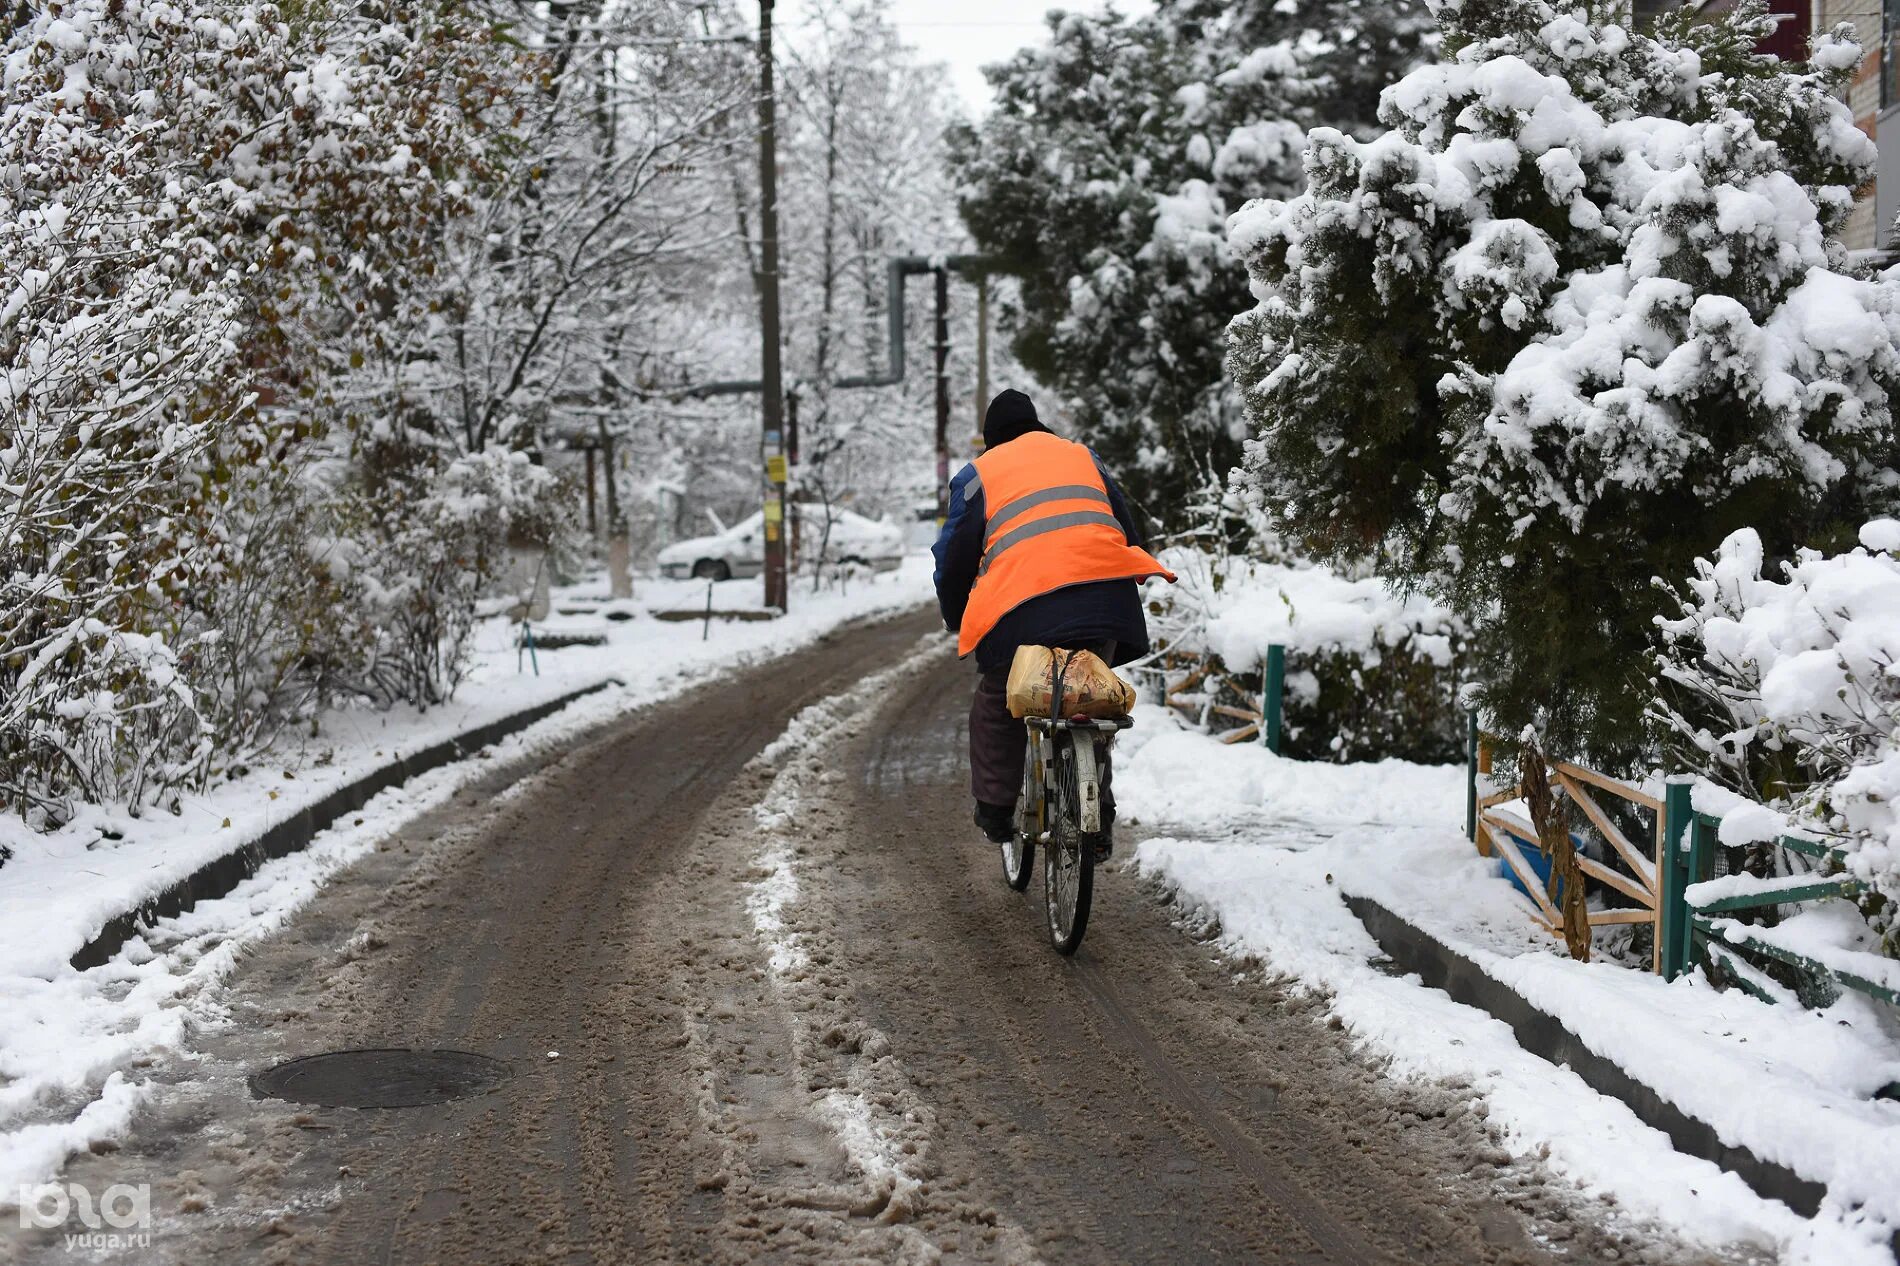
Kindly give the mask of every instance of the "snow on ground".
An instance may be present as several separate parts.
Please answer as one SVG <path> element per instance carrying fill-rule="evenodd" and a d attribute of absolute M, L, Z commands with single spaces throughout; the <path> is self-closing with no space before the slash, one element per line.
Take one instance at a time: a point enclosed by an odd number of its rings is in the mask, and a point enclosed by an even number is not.
<path fill-rule="evenodd" d="M 1900 1104 L 1871 1100 L 1874 1089 L 1900 1078 L 1900 1030 L 1870 1002 L 1852 996 L 1821 1013 L 1771 1006 L 1691 977 L 1674 983 L 1612 962 L 1575 963 L 1525 919 L 1521 897 L 1463 836 L 1464 770 L 1394 762 L 1339 766 L 1280 759 L 1259 746 L 1226 746 L 1181 726 L 1165 709 L 1143 706 L 1117 760 L 1117 800 L 1125 819 L 1146 833 L 1134 862 L 1219 919 L 1224 949 L 1251 957 L 1329 996 L 1333 1015 L 1400 1075 L 1449 1080 L 1481 1089 L 1508 1148 L 1543 1162 L 1631 1217 L 1664 1223 L 1706 1245 L 1748 1244 L 1795 1263 L 1890 1262 L 1884 1241 L 1900 1220 Z M 1418 982 L 1381 971 L 1382 951 L 1342 901 L 1343 892 L 1372 898 L 1454 948 L 1569 1026 L 1586 1043 L 1737 1143 L 1830 1184 L 1823 1214 L 1810 1222 L 1707 1162 L 1683 1155 L 1620 1103 L 1519 1047 L 1507 1026 Z"/>
<path fill-rule="evenodd" d="M 930 560 L 913 557 L 897 572 L 814 593 L 806 582 L 794 586 L 790 616 L 775 621 L 713 621 L 702 639 L 702 624 L 658 621 L 652 611 L 705 607 L 705 582 L 641 581 L 631 602 L 603 604 L 604 590 L 556 590 L 554 615 L 535 626 L 539 633 L 599 633 L 605 644 L 539 651 L 540 675 L 516 668 L 515 626 L 497 618 L 478 627 L 472 671 L 452 703 L 426 712 L 360 710 L 328 714 L 317 737 L 286 745 L 267 766 L 185 800 L 180 815 L 92 812 L 55 834 L 41 836 L 0 818 L 0 839 L 16 853 L 0 870 L 0 1206 L 16 1200 L 22 1184 L 42 1182 L 74 1151 L 122 1133 L 141 1096 L 137 1067 L 182 1044 L 192 1024 L 215 1010 L 204 989 L 224 977 L 245 943 L 272 930 L 317 893 L 325 879 L 402 824 L 449 798 L 491 762 L 542 753 L 635 707 L 663 700 L 700 682 L 795 651 L 850 620 L 916 607 L 930 595 Z M 129 942 L 111 963 L 88 972 L 76 972 L 67 961 L 103 924 L 348 782 L 397 757 L 582 688 L 610 681 L 625 683 L 590 695 L 498 745 L 487 759 L 451 764 L 384 793 L 302 852 L 269 864 L 226 898 L 205 903 Z M 758 608 L 760 582 L 736 581 L 714 586 L 716 610 Z M 622 622 L 603 617 L 608 608 L 632 614 Z"/>

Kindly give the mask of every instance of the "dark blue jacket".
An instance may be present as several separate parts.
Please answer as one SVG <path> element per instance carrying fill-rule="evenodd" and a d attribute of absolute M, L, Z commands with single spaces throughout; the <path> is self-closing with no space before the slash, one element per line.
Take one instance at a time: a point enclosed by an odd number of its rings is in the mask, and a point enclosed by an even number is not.
<path fill-rule="evenodd" d="M 980 672 L 1007 669 L 1019 645 L 1076 647 L 1109 641 L 1116 642 L 1115 664 L 1125 663 L 1147 653 L 1149 644 L 1138 581 L 1126 579 L 1077 583 L 1028 600 L 1007 613 L 979 643 L 974 654 Z M 949 630 L 958 631 L 983 553 L 988 515 L 980 482 L 971 488 L 977 470 L 968 464 L 951 482 L 948 513 L 933 550 L 936 562 L 935 583 L 944 622 Z M 1096 464 L 1108 492 L 1112 510 L 1130 544 L 1146 549 L 1145 539 L 1118 486 L 1097 457 Z"/>

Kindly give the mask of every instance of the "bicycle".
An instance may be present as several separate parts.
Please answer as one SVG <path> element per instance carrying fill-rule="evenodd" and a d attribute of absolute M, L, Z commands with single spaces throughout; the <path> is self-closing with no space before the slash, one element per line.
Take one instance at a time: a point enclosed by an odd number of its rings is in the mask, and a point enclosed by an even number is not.
<path fill-rule="evenodd" d="M 1044 850 L 1044 888 L 1047 919 L 1052 944 L 1059 953 L 1072 956 L 1081 943 L 1090 913 L 1096 846 L 1105 829 L 1100 794 L 1102 775 L 1107 768 L 1115 734 L 1134 724 L 1128 716 L 1099 719 L 1078 716 L 1067 719 L 1025 717 L 1028 732 L 1023 789 L 1018 802 L 1017 830 L 1012 839 L 1000 845 L 1005 882 L 1015 891 L 1025 891 L 1031 879 L 1038 845 Z"/>

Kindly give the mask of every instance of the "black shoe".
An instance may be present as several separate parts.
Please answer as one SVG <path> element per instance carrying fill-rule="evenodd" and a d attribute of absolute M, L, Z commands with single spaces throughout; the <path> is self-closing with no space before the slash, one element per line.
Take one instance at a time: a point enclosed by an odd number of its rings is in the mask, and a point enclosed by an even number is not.
<path fill-rule="evenodd" d="M 1095 863 L 1099 866 L 1112 858 L 1114 844 L 1113 837 L 1116 814 L 1114 803 L 1110 800 L 1102 805 L 1102 829 L 1094 841 L 1095 853 Z"/>
<path fill-rule="evenodd" d="M 994 805 L 977 801 L 974 812 L 974 822 L 990 841 L 1000 844 L 1009 842 L 1015 835 L 1015 805 Z"/>

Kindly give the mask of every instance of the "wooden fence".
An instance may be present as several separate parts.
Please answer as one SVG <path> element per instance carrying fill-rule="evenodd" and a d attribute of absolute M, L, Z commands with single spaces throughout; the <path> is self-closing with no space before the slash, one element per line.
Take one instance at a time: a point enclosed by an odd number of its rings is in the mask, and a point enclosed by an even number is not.
<path fill-rule="evenodd" d="M 1227 724 L 1215 734 L 1221 742 L 1231 745 L 1251 740 L 1259 742 L 1277 754 L 1282 747 L 1285 682 L 1285 646 L 1275 644 L 1266 649 L 1260 694 L 1254 694 L 1237 674 L 1226 673 L 1213 658 L 1170 651 L 1162 657 L 1165 703 L 1198 725 L 1213 731 L 1222 723 Z M 1227 698 L 1236 699 L 1235 703 L 1222 702 Z"/>
<path fill-rule="evenodd" d="M 1559 761 L 1548 765 L 1550 781 L 1574 803 L 1605 843 L 1605 861 L 1583 855 L 1583 839 L 1573 832 L 1578 867 L 1588 885 L 1608 900 L 1588 913 L 1589 926 L 1646 925 L 1652 929 L 1652 969 L 1670 980 L 1700 967 L 1770 1003 L 1795 996 L 1808 1003 L 1825 1003 L 1845 988 L 1900 1007 L 1900 963 L 1871 952 L 1816 948 L 1775 936 L 1772 923 L 1749 923 L 1734 916 L 1745 913 L 1773 918 L 1803 903 L 1855 895 L 1855 881 L 1842 874 L 1844 855 L 1824 842 L 1796 835 L 1780 835 L 1766 847 L 1803 860 L 1774 866 L 1791 873 L 1764 877 L 1739 869 L 1717 876 L 1717 854 L 1743 851 L 1719 846 L 1717 820 L 1692 808 L 1693 777 L 1671 778 L 1662 797 L 1580 765 Z M 1489 772 L 1489 744 L 1472 717 L 1467 740 L 1467 834 L 1482 855 L 1498 857 L 1527 895 L 1533 923 L 1561 939 L 1564 929 L 1551 867 L 1533 864 L 1543 847 L 1530 820 L 1505 807 L 1523 796 L 1517 784 L 1486 791 L 1480 780 Z M 1792 990 L 1775 976 L 1796 981 Z"/>
<path fill-rule="evenodd" d="M 1586 880 L 1620 895 L 1617 903 L 1589 911 L 1589 926 L 1646 925 L 1657 932 L 1662 904 L 1658 878 L 1661 867 L 1663 802 L 1634 786 L 1579 765 L 1559 761 L 1548 766 L 1550 782 L 1576 804 L 1625 870 L 1587 856 L 1577 835 L 1576 863 Z M 1524 852 L 1525 847 L 1541 855 L 1542 846 L 1534 825 L 1526 818 L 1503 807 L 1523 797 L 1518 784 L 1485 793 L 1480 786 L 1480 776 L 1489 772 L 1488 743 L 1472 718 L 1467 741 L 1467 834 L 1483 856 L 1499 856 L 1529 898 L 1533 922 L 1555 936 L 1563 936 L 1563 920 L 1556 901 L 1557 881 L 1547 863 L 1541 874 Z M 1605 807 L 1604 796 L 1623 803 L 1625 819 L 1653 816 L 1651 828 L 1634 839 Z M 1661 958 L 1653 953 L 1654 965 L 1660 970 Z"/>
<path fill-rule="evenodd" d="M 1702 965 L 1757 997 L 1774 1002 L 1788 993 L 1763 966 L 1770 961 L 1798 980 L 1797 995 L 1823 999 L 1845 988 L 1900 1007 L 1900 964 L 1876 954 L 1840 951 L 1825 960 L 1777 941 L 1771 933 L 1733 917 L 1855 894 L 1852 880 L 1819 871 L 1773 878 L 1714 876 L 1717 822 L 1691 807 L 1692 778 L 1670 779 L 1662 799 L 1639 787 L 1569 761 L 1547 765 L 1549 782 L 1575 805 L 1604 844 L 1599 857 L 1587 856 L 1585 838 L 1573 831 L 1576 868 L 1602 901 L 1586 915 L 1590 929 L 1630 925 L 1651 929 L 1651 969 L 1671 980 Z M 1168 652 L 1161 659 L 1164 699 L 1169 706 L 1229 744 L 1256 741 L 1277 753 L 1282 749 L 1286 648 L 1273 644 L 1266 649 L 1258 694 L 1211 658 Z M 1488 742 L 1472 714 L 1468 723 L 1466 832 L 1481 855 L 1498 857 L 1527 896 L 1527 912 L 1534 923 L 1561 940 L 1564 931 L 1556 878 L 1533 823 L 1508 807 L 1524 794 L 1517 784 L 1486 791 L 1480 780 L 1489 773 Z M 1838 871 L 1844 855 L 1824 843 L 1798 836 L 1780 836 L 1772 847 Z"/>

